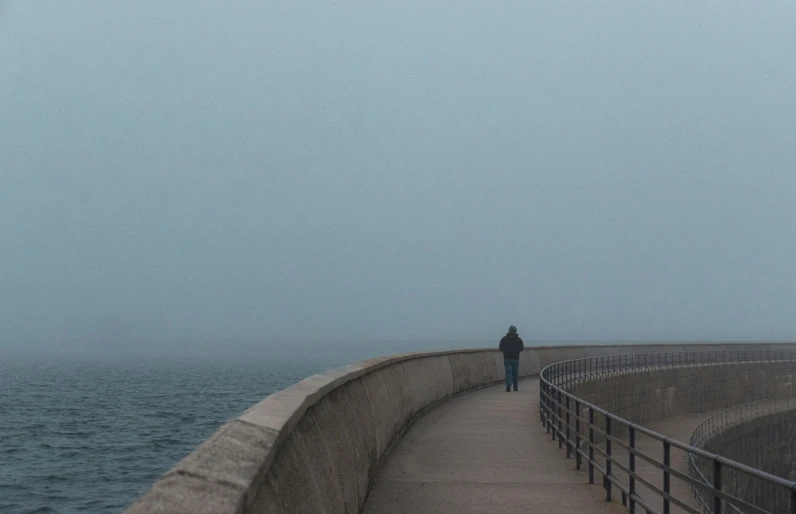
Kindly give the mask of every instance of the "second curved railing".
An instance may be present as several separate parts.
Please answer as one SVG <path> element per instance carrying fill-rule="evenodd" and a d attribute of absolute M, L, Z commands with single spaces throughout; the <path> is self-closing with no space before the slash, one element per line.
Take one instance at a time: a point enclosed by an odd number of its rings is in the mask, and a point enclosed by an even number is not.
<path fill-rule="evenodd" d="M 690 445 L 696 448 L 705 449 L 707 442 L 717 434 L 743 422 L 776 413 L 796 409 L 796 395 L 782 398 L 766 399 L 735 406 L 710 416 L 698 425 L 694 431 L 689 441 Z M 688 464 L 689 475 L 705 484 L 711 484 L 714 478 L 708 473 L 704 473 L 700 461 L 692 455 L 689 455 Z M 774 498 L 769 498 L 769 504 L 774 504 L 774 512 L 794 512 L 795 506 L 788 511 L 789 502 L 784 495 Z M 701 489 L 695 489 L 694 492 L 697 500 L 704 508 L 708 508 L 710 499 Z M 728 505 L 730 512 L 743 514 L 744 511 L 732 505 Z"/>
<path fill-rule="evenodd" d="M 789 512 L 796 513 L 796 483 L 761 471 L 656 432 L 624 418 L 578 396 L 577 391 L 594 382 L 636 373 L 698 367 L 704 372 L 715 366 L 735 366 L 739 369 L 772 367 L 782 373 L 796 374 L 796 350 L 740 350 L 715 352 L 688 352 L 622 355 L 564 361 L 547 366 L 540 374 L 540 418 L 552 439 L 565 449 L 567 458 L 574 455 L 577 469 L 587 465 L 589 483 L 594 483 L 596 473 L 602 475 L 606 498 L 611 501 L 614 488 L 620 492 L 622 503 L 634 514 L 638 508 L 652 514 L 670 514 L 672 507 L 691 514 L 719 513 L 737 511 L 747 514 L 765 514 L 769 511 L 722 490 L 722 470 L 729 469 L 752 477 L 782 491 L 789 499 Z M 709 462 L 712 473 L 709 481 L 672 465 L 672 451 L 684 454 L 686 458 Z M 637 468 L 639 462 L 648 470 L 641 474 Z M 643 447 L 637 444 L 639 437 L 646 438 Z M 656 447 L 660 450 L 660 457 L 653 456 Z M 692 496 L 695 491 L 699 500 L 695 503 Z"/>

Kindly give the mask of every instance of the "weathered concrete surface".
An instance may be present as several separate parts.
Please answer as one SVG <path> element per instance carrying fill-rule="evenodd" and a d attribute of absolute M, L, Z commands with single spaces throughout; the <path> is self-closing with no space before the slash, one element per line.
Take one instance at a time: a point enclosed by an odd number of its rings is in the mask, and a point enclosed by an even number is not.
<path fill-rule="evenodd" d="M 507 393 L 501 384 L 466 394 L 435 407 L 417 420 L 393 449 L 380 467 L 363 512 L 367 514 L 526 512 L 541 512 L 547 514 L 580 512 L 613 513 L 627 512 L 615 501 L 609 504 L 600 498 L 602 487 L 587 484 L 587 474 L 574 471 L 574 461 L 568 461 L 540 425 L 537 406 L 538 396 L 538 379 L 525 379 L 520 381 L 520 392 Z"/>
<path fill-rule="evenodd" d="M 142 498 L 127 510 L 131 514 L 158 512 L 181 513 L 320 513 L 325 514 L 359 512 L 363 504 L 376 469 L 385 451 L 417 414 L 431 405 L 452 395 L 501 380 L 505 374 L 497 349 L 399 355 L 371 359 L 308 378 L 268 397 L 226 425 L 170 471 Z M 521 367 L 522 375 L 538 373 L 538 359 L 528 353 Z"/>
<path fill-rule="evenodd" d="M 500 512 L 505 511 L 559 513 L 582 512 L 609 513 L 627 512 L 621 505 L 621 493 L 615 487 L 612 503 L 606 502 L 601 476 L 595 471 L 595 485 L 589 485 L 585 462 L 580 472 L 576 470 L 574 456 L 567 461 L 565 454 L 540 425 L 535 403 L 538 393 L 538 378 L 522 379 L 520 393 L 506 393 L 501 385 L 466 394 L 436 407 L 416 421 L 382 463 L 364 509 L 365 514 L 402 514 L 418 512 L 434 514 Z M 648 428 L 686 442 L 698 424 L 712 412 L 680 416 L 651 423 Z M 660 469 L 638 457 L 636 472 L 660 490 L 663 486 L 663 475 Z M 671 493 L 692 508 L 698 507 L 689 484 L 672 476 Z M 636 442 L 639 451 L 662 460 L 663 449 L 659 441 L 639 435 Z M 636 492 L 661 512 L 664 501 L 639 481 Z M 687 475 L 686 453 L 674 448 L 670 451 L 672 467 Z M 615 458 L 627 465 L 627 453 L 617 444 L 612 452 Z M 615 465 L 613 474 L 627 485 L 627 475 Z M 672 502 L 670 513 L 686 512 Z"/>
<path fill-rule="evenodd" d="M 651 423 L 680 416 L 715 411 L 761 399 L 790 397 L 796 394 L 796 361 L 769 361 L 765 362 L 741 362 L 717 364 L 712 363 L 668 368 L 659 367 L 639 368 L 608 376 L 601 376 L 585 381 L 569 389 L 572 393 L 583 399 L 630 421 L 649 427 Z M 616 435 L 623 434 L 621 427 L 617 427 Z"/>
<path fill-rule="evenodd" d="M 268 397 L 229 423 L 157 482 L 149 492 L 127 511 L 132 514 L 157 512 L 235 514 L 346 513 L 357 512 L 362 506 L 384 453 L 414 418 L 425 409 L 451 396 L 503 379 L 504 371 L 500 354 L 496 349 L 486 349 L 400 355 L 371 359 L 313 376 Z M 640 345 L 531 347 L 521 354 L 520 374 L 524 376 L 538 374 L 543 367 L 557 361 L 595 355 L 630 354 L 681 350 L 685 345 Z M 757 349 L 792 348 L 792 344 L 721 344 L 688 345 L 691 351 L 727 350 L 753 347 Z M 535 398 L 528 398 L 528 413 L 535 412 Z"/>
<path fill-rule="evenodd" d="M 796 411 L 791 403 L 787 402 L 782 410 L 771 412 L 760 412 L 721 427 L 703 441 L 702 446 L 706 450 L 785 479 L 790 480 L 796 479 L 796 462 L 793 457 L 796 453 Z M 790 506 L 789 491 L 783 487 L 774 485 L 732 469 L 724 469 L 722 475 L 725 491 L 744 500 L 772 512 L 786 512 Z M 707 478 L 712 476 L 711 463 L 700 460 L 698 464 Z M 776 402 L 772 402 L 771 408 L 776 408 Z"/>

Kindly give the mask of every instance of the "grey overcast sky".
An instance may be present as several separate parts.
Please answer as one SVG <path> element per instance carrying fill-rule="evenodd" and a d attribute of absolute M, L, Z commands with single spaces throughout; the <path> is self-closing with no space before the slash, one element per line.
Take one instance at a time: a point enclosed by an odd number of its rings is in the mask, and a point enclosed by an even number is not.
<path fill-rule="evenodd" d="M 230 341 L 237 338 L 390 339 L 495 339 L 513 322 L 526 339 L 796 339 L 796 5 L 791 1 L 404 1 L 208 1 L 6 0 L 0 4 L 0 347 L 84 344 L 89 342 L 173 339 Z"/>

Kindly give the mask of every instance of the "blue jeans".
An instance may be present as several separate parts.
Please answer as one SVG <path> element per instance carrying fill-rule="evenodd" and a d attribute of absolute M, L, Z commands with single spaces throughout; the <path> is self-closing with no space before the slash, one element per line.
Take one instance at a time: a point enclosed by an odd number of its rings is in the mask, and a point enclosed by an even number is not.
<path fill-rule="evenodd" d="M 513 384 L 514 391 L 518 391 L 518 376 L 520 360 L 504 359 L 506 389 L 509 390 Z"/>

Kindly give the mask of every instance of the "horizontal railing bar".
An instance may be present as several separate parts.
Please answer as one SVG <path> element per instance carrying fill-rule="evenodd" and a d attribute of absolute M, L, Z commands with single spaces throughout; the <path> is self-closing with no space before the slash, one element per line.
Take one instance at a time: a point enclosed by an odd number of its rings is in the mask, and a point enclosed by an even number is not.
<path fill-rule="evenodd" d="M 691 514 L 703 514 L 702 512 L 689 505 L 678 499 L 669 494 L 670 495 L 666 495 L 667 499 L 681 509 L 685 510 Z"/>
<path fill-rule="evenodd" d="M 651 457 L 644 453 L 636 449 L 634 453 L 636 456 L 640 457 L 647 462 L 652 465 L 658 468 L 665 471 L 666 467 L 663 463 L 658 462 L 655 458 Z"/>
<path fill-rule="evenodd" d="M 650 489 L 659 496 L 663 498 L 666 494 L 663 490 L 654 485 L 643 477 L 636 475 L 635 479 Z"/>
<path fill-rule="evenodd" d="M 717 455 L 698 448 L 694 447 L 682 442 L 672 438 L 666 438 L 666 442 L 667 442 L 673 447 L 683 450 L 687 452 L 704 458 L 711 459 L 711 460 L 717 457 Z"/>
<path fill-rule="evenodd" d="M 666 494 L 663 490 L 659 488 L 637 473 L 630 474 L 628 469 L 625 469 L 625 471 L 629 476 L 633 476 L 635 480 L 642 484 L 654 492 L 662 498 L 666 498 L 678 505 L 693 513 L 698 514 L 702 514 L 698 511 L 696 511 L 692 508 L 673 497 L 669 494 Z M 614 461 L 614 465 L 617 465 L 616 461 Z"/>
<path fill-rule="evenodd" d="M 721 491 L 716 491 L 698 467 L 694 467 L 703 481 L 699 487 L 710 496 L 716 495 L 735 506 L 740 506 L 747 510 L 752 509 L 757 512 L 764 514 L 770 514 L 766 510 L 749 503 L 742 499 L 733 496 Z M 694 491 L 701 504 L 707 505 L 707 501 L 702 498 L 702 491 Z M 693 477 L 689 477 L 689 479 L 693 479 Z"/>
<path fill-rule="evenodd" d="M 637 494 L 630 494 L 630 499 L 634 501 L 640 505 L 648 514 L 660 514 L 660 512 L 656 510 L 652 507 L 641 497 Z M 702 514 L 697 512 L 696 514 Z"/>
<path fill-rule="evenodd" d="M 773 482 L 782 487 L 787 488 L 793 487 L 796 483 L 739 463 L 713 453 L 696 448 L 669 437 L 664 437 L 660 440 L 667 442 L 673 447 L 683 450 L 690 454 L 698 456 L 706 459 L 719 461 L 722 465 L 753 477 Z M 564 434 L 566 427 L 575 430 L 575 425 L 565 423 L 564 418 L 553 413 L 552 418 L 557 421 L 561 421 L 563 429 L 559 430 L 557 426 L 552 426 L 557 434 Z M 628 444 L 612 435 L 605 434 L 604 430 L 599 429 L 599 434 L 624 448 L 629 450 Z M 582 420 L 588 426 L 598 430 L 598 427 Z M 638 430 L 639 425 L 634 424 L 630 424 L 634 430 Z M 650 457 L 647 457 L 648 462 L 652 462 Z M 638 450 L 634 454 L 639 455 Z"/>
<path fill-rule="evenodd" d="M 596 460 L 592 460 L 591 463 L 593 467 L 597 470 L 604 476 L 606 475 L 606 471 L 604 467 L 598 462 Z"/>
<path fill-rule="evenodd" d="M 737 462 L 707 451 L 692 446 L 672 438 L 663 436 L 652 431 L 646 430 L 641 430 L 639 425 L 632 423 L 627 423 L 626 427 L 633 429 L 652 436 L 661 441 L 668 442 L 671 446 L 706 459 L 717 460 L 724 466 L 754 477 L 774 482 L 783 487 L 793 487 L 796 483 Z M 627 449 L 628 445 L 621 440 L 612 435 L 608 436 L 601 428 L 598 432 L 605 437 L 609 438 L 614 442 Z M 563 423 L 562 429 L 568 427 L 574 431 L 575 427 L 573 424 L 567 424 L 562 417 L 553 412 L 552 418 Z M 584 420 L 580 420 L 588 427 L 598 429 L 597 425 L 593 425 Z M 590 404 L 583 402 L 581 408 L 584 406 L 588 409 Z M 611 415 L 612 420 L 623 420 Z"/>
<path fill-rule="evenodd" d="M 594 445 L 593 448 L 596 452 L 600 453 L 603 457 L 607 457 L 608 456 L 607 451 L 600 447 L 601 446 Z"/>
<path fill-rule="evenodd" d="M 629 468 L 623 464 L 618 460 L 614 458 L 611 458 L 612 465 L 618 468 L 625 473 L 629 475 L 631 474 Z"/>
<path fill-rule="evenodd" d="M 712 494 L 730 503 L 739 505 L 745 509 L 753 509 L 760 513 L 764 514 L 768 514 L 768 511 L 749 503 L 740 498 L 734 497 L 722 491 L 718 491 L 714 490 Z M 745 510 L 744 514 L 747 514 Z"/>
<path fill-rule="evenodd" d="M 764 509 L 737 498 L 733 498 L 729 501 L 730 505 L 739 510 L 738 507 L 743 508 L 742 512 L 745 514 L 770 514 L 770 512 Z"/>
<path fill-rule="evenodd" d="M 612 435 L 607 435 L 608 434 L 605 435 L 606 439 L 610 439 L 612 442 L 617 444 L 621 447 L 629 451 L 630 447 L 628 443 L 626 443 L 620 439 L 619 439 Z"/>
<path fill-rule="evenodd" d="M 701 512 L 686 504 L 679 500 L 675 497 L 670 494 L 666 493 L 661 489 L 651 483 L 642 477 L 636 475 L 636 479 L 654 492 L 658 494 L 662 499 L 667 499 L 674 503 L 678 506 L 694 514 L 702 514 Z"/>
<path fill-rule="evenodd" d="M 579 397 L 566 389 L 609 376 L 629 376 L 635 373 L 684 368 L 730 366 L 772 363 L 778 366 L 795 363 L 794 352 L 789 350 L 739 350 L 695 352 L 657 353 L 585 358 L 559 362 L 546 367 L 541 371 L 540 412 L 544 422 L 553 436 L 566 444 L 568 458 L 571 451 L 590 466 L 590 472 L 595 469 L 610 483 L 623 493 L 623 499 L 628 498 L 646 511 L 660 514 L 632 489 L 634 480 L 661 498 L 692 514 L 702 514 L 679 499 L 655 486 L 632 469 L 636 455 L 647 463 L 692 487 L 699 503 L 709 512 L 715 497 L 724 501 L 729 508 L 747 514 L 762 514 L 766 511 L 726 492 L 716 489 L 702 472 L 699 459 L 762 481 L 776 487 L 796 492 L 796 483 L 707 451 L 700 447 L 674 439 L 632 422 Z M 633 446 L 633 434 L 641 434 L 663 444 L 665 448 L 674 448 L 685 452 L 689 469 L 688 474 L 678 471 Z M 776 409 L 796 408 L 792 400 L 779 398 L 756 401 L 758 411 L 772 412 Z M 738 417 L 730 420 L 718 413 L 704 422 L 734 423 L 744 419 L 744 408 L 737 408 L 732 414 Z M 700 442 L 717 430 L 710 425 L 700 425 L 689 442 Z M 608 472 L 594 457 L 600 455 L 615 468 L 620 476 Z M 619 456 L 609 454 L 611 445 L 624 449 L 621 459 L 630 458 L 628 465 L 622 463 Z M 606 430 L 589 420 L 597 416 L 605 420 Z M 616 434 L 625 430 L 631 435 L 629 443 Z M 621 482 L 626 477 L 630 482 L 629 487 Z M 605 433 L 612 425 L 614 433 Z"/>
<path fill-rule="evenodd" d="M 638 432 L 653 438 L 659 441 L 664 442 L 668 437 L 661 434 L 645 427 L 636 424 L 632 424 L 634 429 Z"/>
<path fill-rule="evenodd" d="M 679 479 L 684 482 L 688 483 L 689 485 L 698 487 L 711 493 L 714 491 L 714 487 L 710 484 L 699 481 L 688 475 L 677 470 L 670 468 L 669 472 L 671 476 Z"/>
<path fill-rule="evenodd" d="M 724 467 L 736 470 L 750 476 L 772 482 L 784 488 L 792 488 L 796 483 L 737 462 L 718 455 L 715 460 Z"/>
<path fill-rule="evenodd" d="M 628 494 L 629 491 L 627 487 L 621 483 L 621 482 L 616 476 L 612 475 L 609 475 L 605 477 L 613 484 L 622 492 L 626 494 Z"/>

